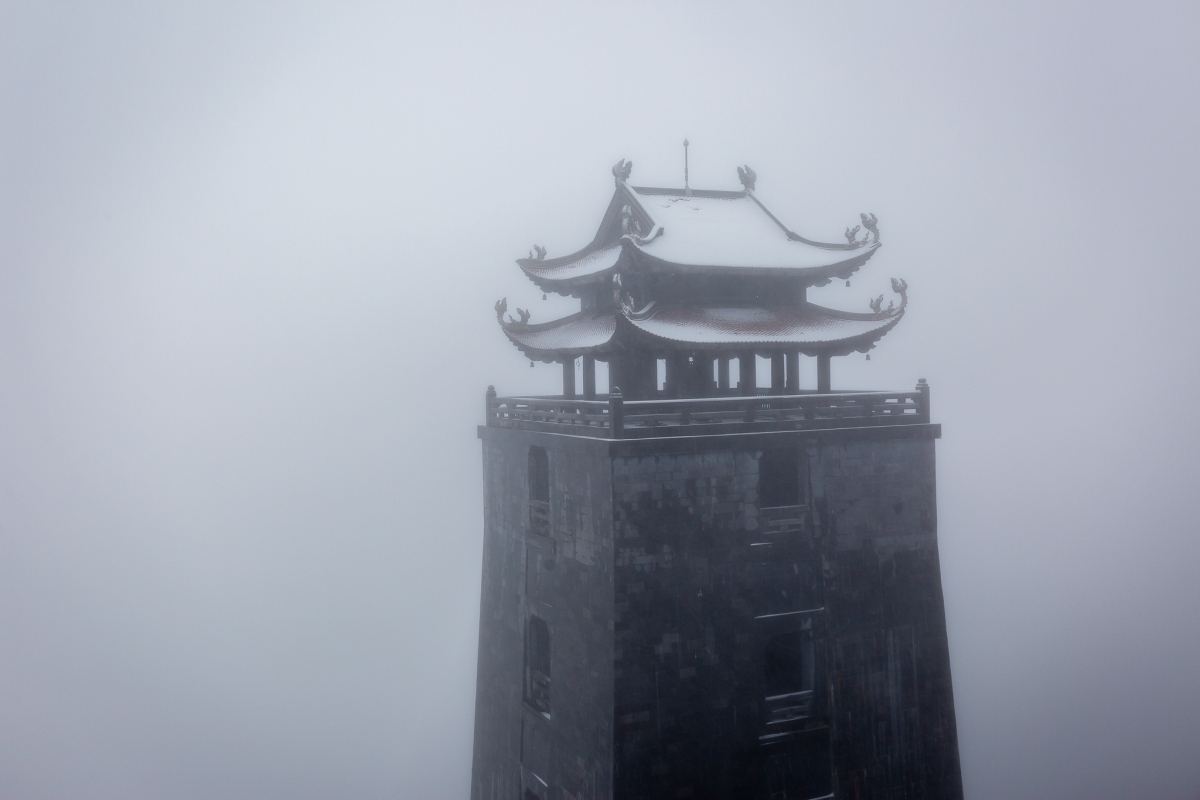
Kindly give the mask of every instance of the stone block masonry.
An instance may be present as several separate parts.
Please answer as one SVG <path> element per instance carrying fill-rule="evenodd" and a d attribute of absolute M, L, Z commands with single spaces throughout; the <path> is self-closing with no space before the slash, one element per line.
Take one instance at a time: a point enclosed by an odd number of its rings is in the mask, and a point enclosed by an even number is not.
<path fill-rule="evenodd" d="M 960 798 L 962 794 L 937 550 L 934 445 L 940 427 L 927 425 L 614 441 L 500 428 L 482 428 L 485 477 L 485 539 L 472 793 L 475 799 L 720 798 Z M 779 477 L 764 474 L 763 452 L 781 449 L 799 456 L 778 462 L 797 465 L 794 503 L 763 507 L 763 486 Z M 549 536 L 530 525 L 531 448 L 542 448 L 548 460 Z M 535 617 L 547 625 L 549 644 L 545 676 L 538 655 Z"/>

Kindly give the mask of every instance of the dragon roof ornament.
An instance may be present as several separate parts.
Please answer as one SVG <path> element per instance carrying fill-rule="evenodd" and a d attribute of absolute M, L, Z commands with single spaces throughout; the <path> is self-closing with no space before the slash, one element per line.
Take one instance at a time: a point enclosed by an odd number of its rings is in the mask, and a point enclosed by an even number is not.
<path fill-rule="evenodd" d="M 907 302 L 907 283 L 902 279 L 892 278 L 891 284 L 893 291 L 900 295 L 901 301 L 899 307 L 895 306 L 894 301 L 890 301 L 886 309 L 882 308 L 882 302 L 884 298 L 882 294 L 870 301 L 869 305 L 875 317 L 881 319 L 898 315 L 904 312 Z"/>

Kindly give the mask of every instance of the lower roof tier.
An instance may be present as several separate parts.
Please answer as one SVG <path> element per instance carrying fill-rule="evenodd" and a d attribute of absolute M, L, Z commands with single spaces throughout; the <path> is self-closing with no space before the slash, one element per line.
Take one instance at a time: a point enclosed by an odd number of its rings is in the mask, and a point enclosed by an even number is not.
<path fill-rule="evenodd" d="M 798 352 L 808 355 L 843 355 L 870 350 L 903 317 L 906 301 L 898 309 L 870 314 L 849 313 L 805 303 L 792 307 L 711 307 L 691 305 L 651 306 L 637 312 L 630 310 L 583 311 L 548 323 L 535 324 L 509 319 L 500 321 L 505 334 L 529 359 L 554 362 L 586 355 L 604 359 L 614 352 L 631 350 L 727 352 Z"/>

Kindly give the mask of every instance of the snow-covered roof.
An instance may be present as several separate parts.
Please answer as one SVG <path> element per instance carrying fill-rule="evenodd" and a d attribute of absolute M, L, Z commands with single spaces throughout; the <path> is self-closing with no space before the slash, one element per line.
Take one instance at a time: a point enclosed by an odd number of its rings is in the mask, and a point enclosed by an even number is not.
<path fill-rule="evenodd" d="M 622 243 L 618 241 L 605 246 L 599 247 L 591 246 L 572 255 L 554 259 L 522 259 L 517 262 L 526 274 L 540 287 L 551 290 L 555 289 L 557 284 L 568 283 L 577 284 L 601 281 L 609 276 L 622 255 L 623 249 Z"/>
<path fill-rule="evenodd" d="M 678 344 L 712 346 L 730 350 L 765 345 L 785 345 L 809 354 L 819 351 L 837 354 L 869 349 L 889 330 L 897 324 L 903 313 L 903 309 L 889 315 L 851 314 L 806 303 L 792 308 L 669 306 L 651 312 L 643 317 L 627 317 L 628 323 L 643 333 L 662 341 Z"/>
<path fill-rule="evenodd" d="M 642 252 L 664 262 L 697 267 L 774 271 L 820 270 L 854 261 L 858 267 L 879 247 L 876 241 L 853 249 L 844 244 L 830 244 L 805 241 L 789 231 L 748 192 L 694 192 L 689 195 L 679 191 L 630 187 L 653 223 L 663 229 L 663 234 L 637 245 Z"/>
<path fill-rule="evenodd" d="M 901 319 L 905 305 L 891 313 L 871 314 L 854 314 L 805 303 L 795 307 L 737 307 L 667 306 L 635 315 L 625 311 L 581 312 L 559 320 L 535 325 L 515 323 L 501 324 L 508 338 L 530 358 L 551 361 L 587 354 L 602 355 L 611 352 L 619 330 L 632 339 L 649 338 L 664 349 L 734 351 L 750 348 L 764 350 L 794 350 L 810 355 L 820 352 L 835 355 L 868 350 Z"/>
<path fill-rule="evenodd" d="M 508 338 L 530 358 L 544 359 L 551 354 L 561 357 L 572 358 L 582 355 L 606 352 L 615 332 L 616 326 L 615 314 L 611 312 L 593 312 L 583 311 L 561 319 L 541 324 L 500 324 Z"/>
<path fill-rule="evenodd" d="M 528 276 L 543 289 L 559 291 L 601 281 L 622 269 L 683 273 L 718 273 L 744 275 L 793 275 L 810 284 L 821 285 L 834 278 L 848 278 L 872 256 L 880 245 L 877 238 L 855 242 L 827 243 L 805 239 L 784 226 L 751 191 L 691 191 L 631 186 L 620 181 L 595 240 L 575 254 L 554 259 L 521 259 L 517 262 Z"/>

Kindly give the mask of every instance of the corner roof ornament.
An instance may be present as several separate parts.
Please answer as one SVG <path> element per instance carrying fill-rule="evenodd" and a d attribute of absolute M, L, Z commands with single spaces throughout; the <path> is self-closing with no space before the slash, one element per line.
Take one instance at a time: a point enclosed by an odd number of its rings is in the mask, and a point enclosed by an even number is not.
<path fill-rule="evenodd" d="M 503 298 L 496 302 L 494 306 L 498 322 L 505 328 L 514 327 L 523 327 L 527 326 L 531 313 L 527 310 L 518 308 L 517 312 L 520 319 L 515 321 L 510 314 L 506 322 L 504 315 L 507 310 L 507 303 L 506 298 Z"/>
<path fill-rule="evenodd" d="M 633 165 L 632 161 L 628 161 L 622 159 L 612 167 L 612 172 L 615 182 L 618 186 L 623 182 L 627 181 L 630 177 Z"/>
<path fill-rule="evenodd" d="M 746 190 L 751 192 L 755 190 L 757 176 L 754 170 L 747 165 L 743 167 L 737 167 L 738 178 Z"/>
<path fill-rule="evenodd" d="M 867 230 L 868 235 L 873 235 L 875 243 L 879 241 L 879 233 L 877 225 L 877 217 L 872 213 L 860 213 L 860 217 L 862 222 L 863 227 Z"/>
<path fill-rule="evenodd" d="M 882 294 L 868 302 L 875 319 L 882 319 L 896 316 L 904 312 L 907 304 L 907 283 L 902 279 L 891 278 L 891 284 L 893 291 L 900 295 L 900 307 L 896 308 L 892 300 L 885 310 L 881 305 L 884 298 Z"/>

